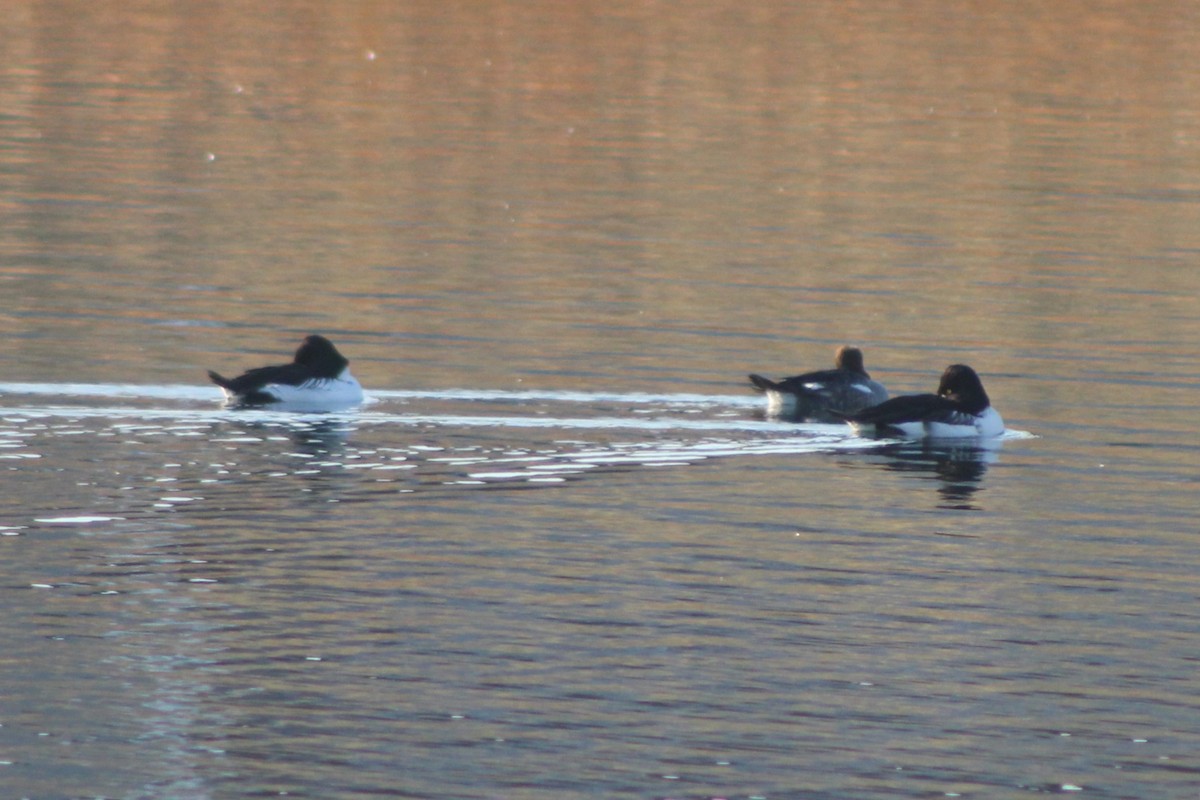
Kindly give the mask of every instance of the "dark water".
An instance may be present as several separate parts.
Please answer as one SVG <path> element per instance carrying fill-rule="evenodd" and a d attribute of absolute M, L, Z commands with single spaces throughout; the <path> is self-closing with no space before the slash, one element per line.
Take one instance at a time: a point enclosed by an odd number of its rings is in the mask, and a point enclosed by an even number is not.
<path fill-rule="evenodd" d="M 15 797 L 815 798 L 1000 797 L 1189 798 L 1200 792 L 1198 541 L 1200 338 L 1200 90 L 1187 66 L 1200 58 L 1200 19 L 1190 4 L 699 4 L 684 11 L 643 4 L 361 4 L 12 5 L 0 23 L 0 577 L 0 795 Z M 743 377 L 825 367 L 840 343 L 862 345 L 871 372 L 894 392 L 929 391 L 947 363 L 972 363 L 1011 429 L 995 448 L 880 446 L 839 427 L 772 422 Z M 351 359 L 370 401 L 357 413 L 320 416 L 225 412 L 202 373 L 277 362 L 308 332 L 328 334 Z"/>

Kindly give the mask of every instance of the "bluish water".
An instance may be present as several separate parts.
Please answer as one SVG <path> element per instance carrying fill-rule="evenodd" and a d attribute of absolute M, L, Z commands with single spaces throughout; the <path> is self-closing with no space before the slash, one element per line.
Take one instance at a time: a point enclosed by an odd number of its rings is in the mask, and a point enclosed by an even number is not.
<path fill-rule="evenodd" d="M 1196 14 L 1176 4 L 991 6 L 703 3 L 686 13 L 630 4 L 365 3 L 179 7 L 14 4 L 0 24 L 0 588 L 0 795 L 36 798 L 658 798 L 1195 797 L 1200 778 L 1197 518 L 1200 254 L 1200 120 L 1189 65 L 1200 56 Z M 823 369 L 843 343 L 863 346 L 869 371 L 894 393 L 930 391 L 947 363 L 975 366 L 1010 432 L 994 445 L 867 442 L 843 427 L 773 421 L 744 376 Z M 359 411 L 329 415 L 227 411 L 203 374 L 283 362 L 306 333 L 327 334 L 348 357 L 369 398 Z"/>

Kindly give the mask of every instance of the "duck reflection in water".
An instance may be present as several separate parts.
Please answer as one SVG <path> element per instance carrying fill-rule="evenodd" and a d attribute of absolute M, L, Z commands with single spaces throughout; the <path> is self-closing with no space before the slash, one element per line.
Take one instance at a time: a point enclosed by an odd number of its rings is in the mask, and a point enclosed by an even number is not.
<path fill-rule="evenodd" d="M 299 452 L 315 456 L 329 456 L 339 454 L 345 447 L 349 439 L 349 435 L 353 429 L 343 421 L 333 421 L 321 419 L 310 422 L 305 425 L 289 426 L 289 432 Z"/>
<path fill-rule="evenodd" d="M 973 502 L 975 495 L 982 487 L 982 480 L 990 465 L 998 461 L 1002 443 L 999 438 L 994 439 L 905 441 L 886 445 L 872 452 L 868 459 L 890 471 L 917 473 L 926 473 L 939 481 L 938 492 L 942 500 L 938 507 L 965 510 L 980 510 Z"/>

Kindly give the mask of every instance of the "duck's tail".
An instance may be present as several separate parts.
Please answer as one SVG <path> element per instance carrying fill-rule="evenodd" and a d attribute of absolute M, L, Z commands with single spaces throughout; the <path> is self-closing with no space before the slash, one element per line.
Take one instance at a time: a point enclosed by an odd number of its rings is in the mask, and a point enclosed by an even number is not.
<path fill-rule="evenodd" d="M 223 389 L 230 389 L 231 385 L 231 381 L 230 381 L 214 371 L 210 370 L 206 372 L 212 382 Z"/>
<path fill-rule="evenodd" d="M 756 374 L 750 374 L 748 377 L 753 386 L 758 390 L 764 392 L 774 390 L 778 390 L 779 384 L 763 376 Z"/>

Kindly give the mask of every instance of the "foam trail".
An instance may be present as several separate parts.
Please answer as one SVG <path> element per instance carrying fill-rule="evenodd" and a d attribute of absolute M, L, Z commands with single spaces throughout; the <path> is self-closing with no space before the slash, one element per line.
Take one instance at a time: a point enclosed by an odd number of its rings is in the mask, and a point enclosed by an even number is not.
<path fill-rule="evenodd" d="M 367 390 L 368 400 L 424 400 L 502 402 L 521 402 L 536 401 L 586 404 L 590 403 L 663 404 L 757 408 L 763 404 L 762 399 L 751 395 L 708 395 L 692 393 L 594 392 L 547 390 L 489 390 L 467 389 L 435 390 L 382 390 Z M 209 385 L 163 385 L 79 383 L 30 383 L 8 382 L 0 384 L 0 394 L 77 397 L 139 398 L 202 401 L 220 399 L 220 393 Z"/>
<path fill-rule="evenodd" d="M 11 383 L 0 383 L 0 396 L 8 394 L 44 396 L 78 397 L 138 398 L 181 400 L 220 400 L 220 393 L 215 387 L 198 385 L 151 385 L 127 384 L 59 383 Z"/>
<path fill-rule="evenodd" d="M 599 392 L 590 392 L 563 390 L 492 390 L 455 389 L 447 390 L 375 390 L 368 393 L 378 400 L 400 400 L 421 399 L 496 402 L 540 401 L 544 402 L 583 403 L 664 404 L 710 406 L 725 406 L 755 408 L 765 405 L 762 398 L 751 395 L 708 395 L 691 393 Z"/>
<path fill-rule="evenodd" d="M 682 419 L 674 417 L 567 417 L 545 416 L 457 415 L 390 414 L 364 412 L 357 415 L 357 420 L 364 424 L 386 424 L 429 425 L 461 427 L 563 428 L 578 429 L 620 429 L 654 431 L 749 432 L 760 434 L 827 434 L 832 430 L 848 436 L 849 430 L 846 426 L 777 422 L 743 419 Z"/>
<path fill-rule="evenodd" d="M 513 415 L 397 414 L 363 411 L 347 411 L 332 413 L 306 413 L 257 409 L 232 410 L 223 408 L 201 409 L 149 409 L 130 407 L 47 406 L 43 407 L 0 407 L 0 418 L 134 419 L 148 421 L 168 420 L 212 424 L 222 422 L 242 424 L 261 423 L 278 423 L 301 426 L 327 422 L 346 426 L 393 425 L 434 427 L 604 430 L 625 430 L 655 432 L 686 431 L 709 433 L 729 432 L 780 435 L 811 435 L 832 430 L 849 431 L 839 426 L 810 425 L 742 419 L 684 419 L 669 417 L 573 417 Z"/>
<path fill-rule="evenodd" d="M 505 459 L 487 460 L 467 465 L 474 468 L 466 474 L 469 481 L 500 481 L 516 479 L 530 481 L 560 481 L 594 468 L 684 466 L 712 459 L 737 456 L 813 453 L 834 450 L 862 449 L 875 445 L 862 440 L 818 436 L 783 439 L 764 439 L 741 442 L 703 441 L 695 444 L 677 443 L 654 446 L 631 444 L 560 453 L 552 458 L 538 456 L 525 459 Z"/>

